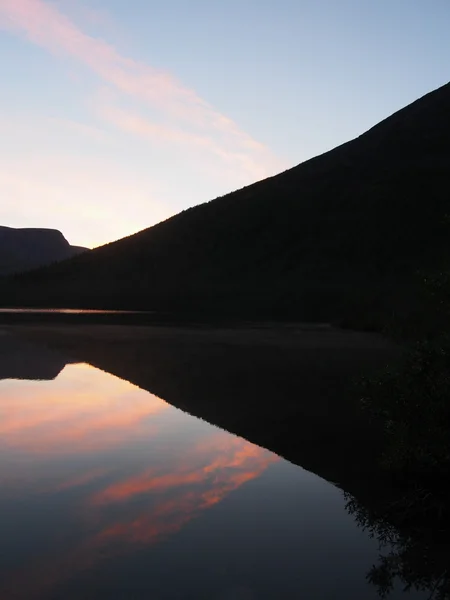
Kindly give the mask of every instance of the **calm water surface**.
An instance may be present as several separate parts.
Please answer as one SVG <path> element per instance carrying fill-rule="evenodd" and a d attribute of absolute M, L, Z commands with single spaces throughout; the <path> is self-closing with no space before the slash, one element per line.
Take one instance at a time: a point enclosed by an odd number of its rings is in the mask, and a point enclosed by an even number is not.
<path fill-rule="evenodd" d="M 11 342 L 13 350 L 3 353 L 0 387 L 0 599 L 90 600 L 151 600 L 367 599 L 380 597 L 365 576 L 380 554 L 379 542 L 365 534 L 345 508 L 346 502 L 340 489 L 263 449 L 175 409 L 158 397 L 86 364 L 67 364 L 58 357 L 37 353 L 34 368 L 27 348 L 18 374 L 17 343 Z M 419 598 L 418 593 L 404 593 L 399 585 L 389 598 Z"/>
<path fill-rule="evenodd" d="M 147 311 L 108 310 L 86 309 L 76 309 L 66 308 L 67 309 L 58 308 L 0 308 L 0 314 L 33 314 L 40 315 L 38 314 L 83 315 L 118 315 L 122 314 L 127 315 L 152 314 L 151 312 Z"/>

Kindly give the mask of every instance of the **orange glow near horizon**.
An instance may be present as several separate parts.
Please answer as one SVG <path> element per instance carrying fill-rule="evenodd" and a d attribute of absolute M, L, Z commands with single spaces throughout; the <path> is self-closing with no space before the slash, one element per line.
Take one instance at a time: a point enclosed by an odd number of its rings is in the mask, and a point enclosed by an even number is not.
<path fill-rule="evenodd" d="M 85 453 L 112 448 L 125 443 L 129 437 L 148 432 L 148 424 L 144 424 L 147 418 L 169 409 L 167 403 L 127 382 L 106 374 L 86 364 L 78 364 L 65 367 L 56 380 L 47 382 L 8 381 L 6 391 L 1 395 L 0 448 L 16 448 L 35 454 L 68 454 Z"/>

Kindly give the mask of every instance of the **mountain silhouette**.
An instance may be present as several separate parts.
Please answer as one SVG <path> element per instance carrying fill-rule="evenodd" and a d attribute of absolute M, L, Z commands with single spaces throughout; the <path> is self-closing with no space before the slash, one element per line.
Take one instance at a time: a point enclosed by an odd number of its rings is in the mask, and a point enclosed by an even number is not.
<path fill-rule="evenodd" d="M 67 259 L 86 250 L 86 248 L 70 245 L 61 232 L 51 229 L 28 228 L 18 229 L 0 226 L 0 275 L 25 271 Z"/>
<path fill-rule="evenodd" d="M 189 209 L 155 226 L 62 263 L 18 277 L 3 286 L 2 296 L 4 304 L 153 310 L 180 313 L 296 318 L 307 320 L 364 319 L 399 311 L 415 313 L 420 307 L 418 270 L 438 268 L 448 253 L 450 236 L 445 218 L 450 206 L 450 83 L 404 108 L 355 139 L 287 171 L 207 203 Z"/>

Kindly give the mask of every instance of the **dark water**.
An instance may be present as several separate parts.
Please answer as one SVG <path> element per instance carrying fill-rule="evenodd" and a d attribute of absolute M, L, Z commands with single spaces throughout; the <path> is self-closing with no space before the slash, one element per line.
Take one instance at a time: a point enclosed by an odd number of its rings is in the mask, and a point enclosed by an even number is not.
<path fill-rule="evenodd" d="M 44 349 L 37 349 L 33 363 L 30 349 L 3 335 L 0 393 L 0 599 L 147 600 L 365 599 L 378 598 L 377 588 L 367 580 L 367 572 L 389 548 L 380 548 L 380 542 L 361 529 L 346 508 L 346 499 L 338 488 L 267 451 L 182 412 L 153 395 L 86 364 L 69 364 Z M 388 598 L 426 598 L 430 593 L 403 592 L 399 583 Z"/>
<path fill-rule="evenodd" d="M 90 309 L 56 308 L 0 308 L 0 313 L 7 315 L 27 314 L 32 315 L 56 314 L 63 315 L 127 315 L 152 314 L 151 312 L 145 311 L 134 311 L 102 310 Z"/>
<path fill-rule="evenodd" d="M 144 325 L 150 323 L 160 322 L 168 319 L 167 316 L 148 311 L 108 310 L 85 309 L 71 308 L 0 308 L 0 324 L 36 324 L 48 323 L 87 324 L 91 323 L 116 324 L 139 324 Z"/>

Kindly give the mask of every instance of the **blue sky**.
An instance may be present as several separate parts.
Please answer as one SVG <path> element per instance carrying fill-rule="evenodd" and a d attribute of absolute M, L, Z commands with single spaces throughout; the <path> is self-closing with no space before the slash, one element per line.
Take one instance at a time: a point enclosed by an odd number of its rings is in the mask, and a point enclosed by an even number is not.
<path fill-rule="evenodd" d="M 0 225 L 52 227 L 61 229 L 71 243 L 96 246 L 138 231 L 188 207 L 213 198 L 290 167 L 354 137 L 408 103 L 449 81 L 448 60 L 450 53 L 450 0 L 257 0 L 0 0 Z"/>

